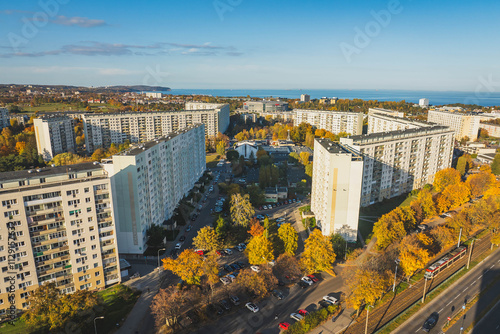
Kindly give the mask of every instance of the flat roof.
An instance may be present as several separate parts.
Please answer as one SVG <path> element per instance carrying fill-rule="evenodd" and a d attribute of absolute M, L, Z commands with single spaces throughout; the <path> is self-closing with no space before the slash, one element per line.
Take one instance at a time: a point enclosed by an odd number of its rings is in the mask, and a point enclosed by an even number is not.
<path fill-rule="evenodd" d="M 329 139 L 324 138 L 322 139 L 316 139 L 315 141 L 317 142 L 325 148 L 329 153 L 338 154 L 350 154 L 354 156 L 352 157 L 361 157 L 361 155 L 357 152 L 345 146 L 338 142 L 334 142 Z"/>
<path fill-rule="evenodd" d="M 440 133 L 453 133 L 455 131 L 446 126 L 438 125 L 433 126 L 401 130 L 398 130 L 386 132 L 381 132 L 361 135 L 351 136 L 347 138 L 352 139 L 355 144 L 367 144 L 379 141 L 388 140 L 394 140 L 400 138 L 416 137 L 423 135 L 428 135 Z"/>
<path fill-rule="evenodd" d="M 21 179 L 40 178 L 54 175 L 63 174 L 67 174 L 71 172 L 75 172 L 102 169 L 98 163 L 92 162 L 85 162 L 87 163 L 82 163 L 70 165 L 50 167 L 36 168 L 25 170 L 20 171 L 16 171 L 0 172 L 0 182 L 11 181 Z"/>

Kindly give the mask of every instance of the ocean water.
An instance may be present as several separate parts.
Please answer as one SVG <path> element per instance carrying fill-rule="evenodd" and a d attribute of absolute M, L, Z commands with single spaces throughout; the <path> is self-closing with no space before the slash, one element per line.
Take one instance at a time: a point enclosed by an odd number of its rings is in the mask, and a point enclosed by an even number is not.
<path fill-rule="evenodd" d="M 500 106 L 500 92 L 493 92 L 483 91 L 478 93 L 470 92 L 446 91 L 420 91 L 398 90 L 322 90 L 314 89 L 310 90 L 304 89 L 283 90 L 225 89 L 173 89 L 163 94 L 182 95 L 205 95 L 231 97 L 240 96 L 247 96 L 264 98 L 269 97 L 294 98 L 300 98 L 300 94 L 309 94 L 311 99 L 325 97 L 336 97 L 340 99 L 354 99 L 388 101 L 399 101 L 404 100 L 408 102 L 418 103 L 420 98 L 428 98 L 431 105 L 443 105 L 456 103 L 471 104 L 475 104 L 485 106 Z"/>

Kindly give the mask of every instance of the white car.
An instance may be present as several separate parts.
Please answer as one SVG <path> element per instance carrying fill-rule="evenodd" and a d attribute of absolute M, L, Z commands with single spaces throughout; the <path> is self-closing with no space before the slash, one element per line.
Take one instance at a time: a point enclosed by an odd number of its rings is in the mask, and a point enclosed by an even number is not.
<path fill-rule="evenodd" d="M 324 296 L 323 299 L 324 300 L 327 302 L 332 303 L 330 304 L 335 304 L 337 303 L 337 299 L 334 297 L 330 296 L 326 295 L 328 296 Z"/>
<path fill-rule="evenodd" d="M 246 303 L 245 305 L 247 308 L 248 309 L 254 313 L 258 312 L 259 311 L 259 307 L 256 305 L 250 302 Z"/>
<path fill-rule="evenodd" d="M 263 210 L 267 210 L 268 209 L 266 205 L 264 205 L 263 208 Z"/>
<path fill-rule="evenodd" d="M 260 267 L 256 265 L 250 267 L 253 271 L 258 272 L 260 272 Z"/>
<path fill-rule="evenodd" d="M 314 283 L 309 277 L 305 276 L 301 278 L 301 280 L 309 285 L 312 285 Z"/>
<path fill-rule="evenodd" d="M 233 282 L 237 279 L 236 278 L 234 275 L 230 274 L 225 277 L 230 280 L 232 282 Z"/>
<path fill-rule="evenodd" d="M 229 278 L 225 277 L 221 277 L 220 280 L 224 285 L 230 284 L 231 282 L 231 280 Z"/>
<path fill-rule="evenodd" d="M 181 243 L 177 243 L 175 246 L 176 251 L 177 250 L 180 250 L 182 245 Z"/>
<path fill-rule="evenodd" d="M 289 316 L 293 319 L 297 321 L 299 321 L 303 320 L 303 316 L 297 313 L 293 313 Z"/>
<path fill-rule="evenodd" d="M 225 251 L 227 255 L 232 255 L 233 253 L 231 249 L 228 248 L 223 251 Z"/>

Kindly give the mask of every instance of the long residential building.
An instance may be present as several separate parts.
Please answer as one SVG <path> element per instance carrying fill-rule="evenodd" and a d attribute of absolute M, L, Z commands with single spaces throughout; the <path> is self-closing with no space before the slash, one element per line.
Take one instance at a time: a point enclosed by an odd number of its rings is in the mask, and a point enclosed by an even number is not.
<path fill-rule="evenodd" d="M 387 132 L 399 130 L 413 129 L 418 128 L 432 126 L 436 124 L 404 118 L 404 113 L 378 108 L 369 108 L 368 117 L 368 134 L 374 133 Z"/>
<path fill-rule="evenodd" d="M 2 274 L 0 282 L 0 317 L 4 317 L 13 308 L 19 310 L 27 308 L 27 298 L 32 290 L 45 283 L 53 282 L 62 293 L 70 293 L 80 290 L 92 290 L 104 288 L 121 280 L 117 248 L 110 181 L 104 169 L 97 164 L 84 163 L 69 166 L 53 167 L 30 170 L 0 173 L 0 202 L 2 206 L 0 236 L 0 265 Z"/>
<path fill-rule="evenodd" d="M 347 146 L 324 139 L 316 139 L 314 147 L 314 158 L 311 200 L 311 210 L 315 213 L 316 222 L 324 235 L 330 235 L 334 233 L 339 233 L 348 241 L 356 241 L 358 228 L 359 212 L 363 175 L 363 159 L 360 154 Z"/>
<path fill-rule="evenodd" d="M 471 142 L 477 140 L 481 117 L 478 113 L 467 113 L 457 112 L 442 110 L 434 110 L 432 109 L 428 111 L 428 121 L 449 127 L 455 131 L 455 139 L 460 140 L 465 137 L 468 137 Z"/>
<path fill-rule="evenodd" d="M 491 137 L 500 138 L 500 124 L 485 123 L 481 122 L 480 124 L 480 128 L 485 130 L 487 131 L 489 136 Z"/>
<path fill-rule="evenodd" d="M 10 126 L 10 121 L 9 112 L 7 108 L 0 108 L 0 131 L 4 128 Z"/>
<path fill-rule="evenodd" d="M 76 148 L 74 128 L 74 122 L 72 118 L 62 116 L 64 117 L 47 117 L 37 118 L 33 121 L 37 146 L 38 153 L 41 154 L 44 160 L 49 161 L 57 154 L 68 152 L 74 153 Z"/>
<path fill-rule="evenodd" d="M 293 111 L 295 114 L 294 121 L 294 125 L 297 126 L 304 122 L 316 127 L 317 128 L 326 130 L 336 134 L 343 132 L 353 135 L 358 135 L 362 134 L 363 124 L 363 113 L 356 112 L 342 111 L 309 110 L 302 109 L 294 109 Z"/>
<path fill-rule="evenodd" d="M 289 110 L 288 107 L 289 106 L 288 102 L 280 101 L 272 101 L 265 100 L 261 101 L 245 101 L 243 104 L 243 112 L 255 112 L 259 113 L 266 112 L 281 112 Z"/>
<path fill-rule="evenodd" d="M 155 140 L 135 145 L 130 149 L 103 161 L 103 166 L 110 175 L 112 191 L 121 196 L 114 196 L 113 201 L 117 224 L 117 236 L 120 253 L 142 255 L 147 248 L 147 230 L 154 225 L 161 225 L 171 218 L 178 203 L 193 187 L 205 170 L 206 166 L 205 157 L 205 126 L 201 124 L 179 130 L 164 137 L 159 137 Z"/>
<path fill-rule="evenodd" d="M 132 143 L 136 143 L 150 141 L 195 124 L 205 124 L 205 135 L 209 136 L 213 136 L 226 131 L 229 124 L 229 104 L 224 104 L 217 108 L 204 110 L 170 111 L 118 113 L 85 114 L 83 117 L 86 147 L 88 152 L 92 152 L 98 148 L 105 148 L 110 147 L 111 143 L 120 144 L 128 140 Z"/>
<path fill-rule="evenodd" d="M 435 172 L 450 167 L 452 160 L 454 131 L 446 126 L 433 125 L 425 127 L 380 133 L 375 133 L 340 139 L 341 144 L 346 145 L 360 153 L 364 158 L 362 191 L 361 196 L 361 206 L 367 206 L 385 199 L 404 194 L 421 187 L 428 183 L 433 183 Z"/>

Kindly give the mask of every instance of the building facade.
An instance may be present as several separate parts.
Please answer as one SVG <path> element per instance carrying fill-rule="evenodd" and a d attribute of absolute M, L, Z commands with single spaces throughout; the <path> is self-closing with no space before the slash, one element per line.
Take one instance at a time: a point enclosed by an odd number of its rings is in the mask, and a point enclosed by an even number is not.
<path fill-rule="evenodd" d="M 357 151 L 363 156 L 364 161 L 361 200 L 361 206 L 367 206 L 385 199 L 404 194 L 421 187 L 428 183 L 433 183 L 435 172 L 451 167 L 454 139 L 454 131 L 447 126 L 434 126 L 379 133 L 375 133 L 347 138 L 341 138 L 339 142 Z"/>
<path fill-rule="evenodd" d="M 310 100 L 310 95 L 306 94 L 301 94 L 300 101 L 303 102 L 309 102 Z"/>
<path fill-rule="evenodd" d="M 76 149 L 74 126 L 74 122 L 72 118 L 63 116 L 59 117 L 43 117 L 34 119 L 33 123 L 34 125 L 38 153 L 41 154 L 44 160 L 49 161 L 57 154 L 68 152 L 74 153 Z"/>
<path fill-rule="evenodd" d="M 412 129 L 424 127 L 433 126 L 434 124 L 423 121 L 417 121 L 405 118 L 397 115 L 403 114 L 398 112 L 389 113 L 377 108 L 370 108 L 368 115 L 368 134 L 374 133 L 387 132 L 401 130 Z"/>
<path fill-rule="evenodd" d="M 243 103 L 243 111 L 248 112 L 255 112 L 259 113 L 266 112 L 280 112 L 288 110 L 288 102 L 278 101 L 267 101 L 247 101 Z"/>
<path fill-rule="evenodd" d="M 97 164 L 86 163 L 68 166 L 54 167 L 30 170 L 0 173 L 0 202 L 2 206 L 0 236 L 0 266 L 2 270 L 2 278 L 0 282 L 0 317 L 4 317 L 12 304 L 19 310 L 26 308 L 29 293 L 44 283 L 53 282 L 62 293 L 70 293 L 80 290 L 92 290 L 102 288 L 121 281 L 118 257 L 110 181 L 104 170 Z M 11 304 L 9 299 L 12 294 L 16 295 Z"/>
<path fill-rule="evenodd" d="M 113 192 L 122 196 L 114 196 L 113 201 L 117 225 L 117 236 L 120 253 L 129 254 L 143 254 L 147 248 L 147 230 L 153 225 L 161 225 L 167 220 L 171 218 L 180 200 L 187 194 L 202 175 L 206 168 L 205 155 L 205 134 L 204 125 L 200 124 L 183 129 L 164 137 L 160 137 L 153 141 L 135 145 L 130 149 L 103 161 L 103 166 L 111 178 L 111 187 Z"/>
<path fill-rule="evenodd" d="M 428 110 L 428 121 L 449 127 L 455 131 L 455 139 L 460 140 L 465 137 L 468 137 L 470 141 L 475 141 L 477 138 L 480 125 L 480 115 L 473 113 L 465 113 L 449 111 L 439 110 Z"/>
<path fill-rule="evenodd" d="M 356 241 L 357 237 L 363 170 L 363 159 L 361 155 L 347 146 L 324 139 L 316 139 L 314 147 L 314 159 L 311 198 L 311 209 L 315 215 L 317 225 L 325 236 L 335 233 L 339 233 L 348 241 Z"/>
<path fill-rule="evenodd" d="M 10 119 L 9 112 L 7 108 L 0 108 L 0 130 L 6 127 L 10 126 Z"/>
<path fill-rule="evenodd" d="M 303 110 L 305 109 L 294 109 L 294 125 L 297 126 L 304 122 L 316 127 L 317 128 L 326 130 L 336 134 L 343 132 L 353 135 L 358 135 L 362 134 L 363 124 L 363 113 L 339 111 Z"/>
<path fill-rule="evenodd" d="M 205 135 L 209 136 L 213 136 L 226 131 L 229 124 L 229 105 L 225 104 L 218 109 L 157 112 L 111 113 L 101 114 L 87 114 L 83 115 L 86 147 L 89 154 L 99 148 L 105 148 L 110 147 L 111 143 L 120 144 L 128 140 L 132 143 L 136 143 L 150 141 L 195 124 L 205 124 Z"/>
<path fill-rule="evenodd" d="M 486 123 L 481 122 L 480 124 L 480 128 L 485 130 L 487 131 L 489 136 L 491 137 L 500 138 L 500 125 L 496 124 Z"/>
<path fill-rule="evenodd" d="M 425 108 L 427 108 L 429 105 L 429 99 L 425 98 L 421 98 L 419 101 L 419 106 Z"/>

